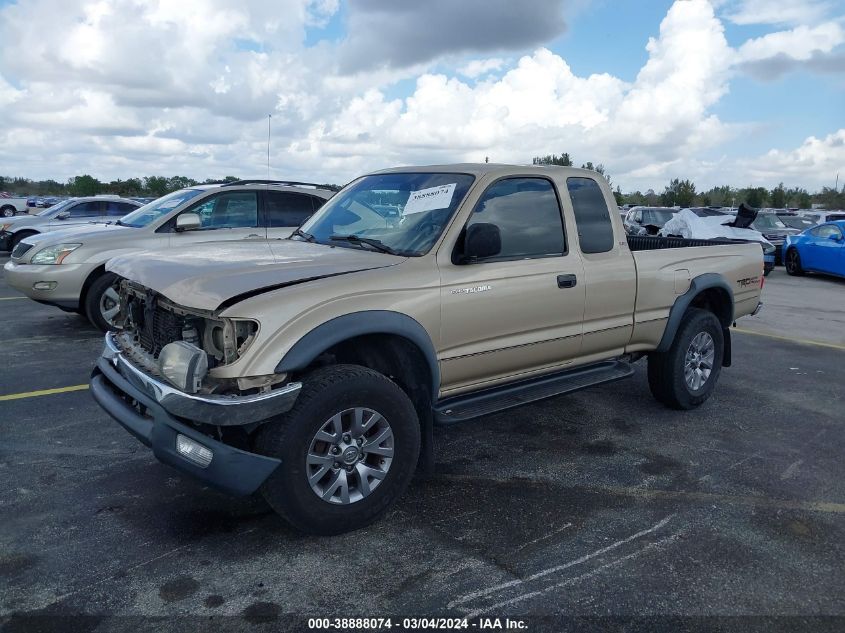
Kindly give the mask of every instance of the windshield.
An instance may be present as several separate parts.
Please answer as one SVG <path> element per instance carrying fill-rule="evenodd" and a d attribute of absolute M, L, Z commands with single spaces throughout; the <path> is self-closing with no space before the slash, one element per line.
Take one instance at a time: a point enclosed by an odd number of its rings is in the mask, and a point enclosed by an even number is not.
<path fill-rule="evenodd" d="M 68 206 L 72 202 L 74 202 L 74 199 L 69 199 L 60 202 L 50 207 L 44 209 L 40 211 L 36 214 L 34 214 L 38 216 L 53 217 L 57 214 L 64 208 Z"/>
<path fill-rule="evenodd" d="M 648 209 L 643 211 L 643 224 L 657 226 L 663 227 L 673 216 L 675 213 L 669 210 L 657 209 Z"/>
<path fill-rule="evenodd" d="M 362 177 L 334 196 L 301 227 L 301 232 L 307 234 L 294 239 L 313 239 L 317 242 L 341 247 L 374 249 L 362 241 L 331 239 L 348 235 L 376 241 L 400 255 L 417 256 L 425 254 L 439 237 L 474 181 L 474 177 L 466 174 L 448 173 L 391 173 Z"/>
<path fill-rule="evenodd" d="M 166 195 L 151 202 L 120 218 L 119 223 L 124 226 L 139 227 L 144 227 L 170 212 L 183 203 L 202 193 L 202 189 L 184 189 Z"/>
<path fill-rule="evenodd" d="M 753 225 L 757 230 L 766 229 L 784 229 L 788 227 L 774 214 L 760 214 L 754 221 Z"/>
<path fill-rule="evenodd" d="M 792 228 L 803 229 L 813 226 L 816 224 L 811 218 L 794 215 L 780 215 L 779 218 L 788 226 Z"/>

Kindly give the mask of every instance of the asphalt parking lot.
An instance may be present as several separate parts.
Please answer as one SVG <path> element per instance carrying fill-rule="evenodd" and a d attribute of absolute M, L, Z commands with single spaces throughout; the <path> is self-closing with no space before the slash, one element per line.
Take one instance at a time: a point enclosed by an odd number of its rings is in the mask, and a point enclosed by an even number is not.
<path fill-rule="evenodd" d="M 845 615 L 845 390 L 842 385 L 845 356 L 845 280 L 787 278 L 780 267 L 767 279 L 762 316 L 744 320 L 734 338 L 734 366 L 724 371 L 715 394 L 700 410 L 684 413 L 667 410 L 650 398 L 642 362 L 634 378 L 460 425 L 436 430 L 437 474 L 415 483 L 392 514 L 367 529 L 334 538 L 304 537 L 293 532 L 257 498 L 235 499 L 205 488 L 163 465 L 96 406 L 85 388 L 0 401 L 0 610 L 0 623 L 7 631 L 28 630 L 32 625 L 107 630 L 127 616 L 163 616 L 155 630 L 195 629 L 198 622 L 227 622 L 246 629 L 266 623 L 304 630 L 306 617 L 432 615 L 467 616 L 800 616 L 801 620 L 769 621 L 766 628 L 836 627 L 838 623 L 805 618 Z M 101 336 L 81 318 L 23 299 L 0 282 L 2 333 L 0 396 L 83 385 L 101 346 Z M 794 343 L 792 337 L 826 344 Z"/>

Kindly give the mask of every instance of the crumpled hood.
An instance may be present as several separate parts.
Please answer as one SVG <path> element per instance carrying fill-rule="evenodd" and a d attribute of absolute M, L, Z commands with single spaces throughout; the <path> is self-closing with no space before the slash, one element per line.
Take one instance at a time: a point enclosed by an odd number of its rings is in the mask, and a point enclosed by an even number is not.
<path fill-rule="evenodd" d="M 222 304 L 231 305 L 241 299 L 298 282 L 394 265 L 402 262 L 406 258 L 354 248 L 335 247 L 285 239 L 269 241 L 208 242 L 176 250 L 148 251 L 117 257 L 109 261 L 106 266 L 108 270 L 157 292 L 181 306 L 210 311 L 218 309 Z"/>

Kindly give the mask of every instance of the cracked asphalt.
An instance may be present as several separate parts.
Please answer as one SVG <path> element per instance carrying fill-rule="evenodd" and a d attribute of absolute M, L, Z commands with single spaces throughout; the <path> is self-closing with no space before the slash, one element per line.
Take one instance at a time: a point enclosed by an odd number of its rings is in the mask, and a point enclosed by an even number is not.
<path fill-rule="evenodd" d="M 680 413 L 663 408 L 649 394 L 643 361 L 633 378 L 460 425 L 436 428 L 437 474 L 414 484 L 392 513 L 369 528 L 339 537 L 315 538 L 295 534 L 257 498 L 235 499 L 207 488 L 161 464 L 95 405 L 87 390 L 0 401 L 0 624 L 4 631 L 63 630 L 196 630 L 204 627 L 306 629 L 308 617 L 390 617 L 411 616 L 526 617 L 531 630 L 560 630 L 562 618 L 645 617 L 649 627 L 676 630 L 719 622 L 760 630 L 841 630 L 845 619 L 845 404 L 842 385 L 845 350 L 735 332 L 733 367 L 724 370 L 714 396 L 697 411 Z M 82 318 L 23 299 L 0 282 L 2 337 L 0 395 L 85 384 L 102 339 Z M 779 269 L 765 283 L 773 296 L 803 289 Z M 845 290 L 841 280 L 812 279 L 813 297 Z M 814 305 L 791 295 L 790 310 L 805 310 L 806 320 L 792 313 L 785 326 L 814 318 Z M 771 317 L 761 330 L 786 337 L 793 335 Z M 814 338 L 805 327 L 797 336 Z"/>

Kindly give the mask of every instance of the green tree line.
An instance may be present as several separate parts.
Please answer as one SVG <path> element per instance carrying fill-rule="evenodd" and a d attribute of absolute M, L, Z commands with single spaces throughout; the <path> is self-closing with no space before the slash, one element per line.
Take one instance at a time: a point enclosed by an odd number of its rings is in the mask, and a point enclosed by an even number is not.
<path fill-rule="evenodd" d="M 618 186 L 613 191 L 618 205 L 631 204 L 658 206 L 736 206 L 743 202 L 755 207 L 792 208 L 808 208 L 813 204 L 820 204 L 829 209 L 845 208 L 845 187 L 841 190 L 825 186 L 821 191 L 813 193 L 802 187 L 785 187 L 782 182 L 770 190 L 764 187 L 751 187 L 739 188 L 728 185 L 717 186 L 705 191 L 699 191 L 691 180 L 674 178 L 659 193 L 652 190 L 623 193 Z M 199 181 L 183 176 L 153 176 L 103 181 L 85 173 L 62 182 L 50 179 L 38 181 L 20 177 L 0 176 L 0 191 L 8 191 L 14 194 L 40 196 L 83 196 L 103 194 L 114 194 L 126 197 L 158 197 L 179 189 L 199 184 L 229 182 L 239 179 L 235 176 Z M 533 164 L 571 166 L 576 165 L 569 153 L 533 157 Z M 594 164 L 588 161 L 580 166 L 599 172 L 612 185 L 611 177 L 602 164 Z"/>

